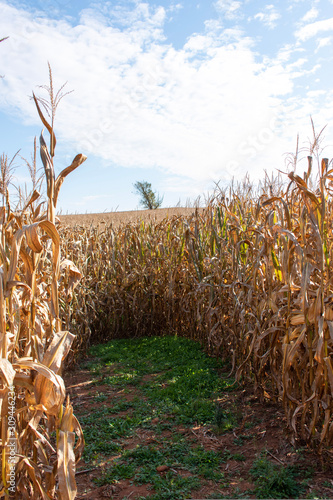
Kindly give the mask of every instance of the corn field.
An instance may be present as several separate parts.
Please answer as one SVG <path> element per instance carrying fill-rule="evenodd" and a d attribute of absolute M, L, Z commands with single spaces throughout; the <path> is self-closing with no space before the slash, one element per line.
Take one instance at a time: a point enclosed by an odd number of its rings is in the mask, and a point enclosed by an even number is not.
<path fill-rule="evenodd" d="M 70 350 L 74 337 L 72 333 L 63 329 L 59 311 L 59 297 L 68 297 L 81 276 L 72 263 L 65 259 L 61 259 L 60 240 L 55 213 L 60 188 L 66 176 L 87 158 L 81 154 L 75 157 L 72 164 L 55 177 L 53 161 L 56 142 L 53 126 L 54 111 L 63 94 L 54 95 L 50 70 L 50 108 L 51 124 L 45 119 L 40 100 L 33 96 L 38 113 L 50 136 L 50 145 L 48 149 L 42 133 L 40 137 L 40 148 L 47 188 L 47 209 L 37 188 L 40 184 L 36 167 L 36 147 L 32 165 L 28 164 L 32 179 L 33 190 L 25 200 L 21 199 L 20 206 L 13 210 L 10 202 L 9 187 L 12 176 L 12 164 L 5 155 L 1 156 L 1 173 L 0 192 L 3 200 L 0 209 L 0 253 L 1 257 L 0 286 L 0 363 L 1 389 L 1 498 L 32 499 L 74 499 L 76 495 L 75 464 L 82 454 L 84 443 L 82 431 L 66 393 L 62 373 L 63 363 Z"/>
<path fill-rule="evenodd" d="M 60 226 L 56 214 L 57 201 L 63 180 L 87 158 L 80 153 L 56 178 L 54 168 L 56 140 L 53 126 L 56 108 L 63 96 L 62 89 L 54 94 L 50 69 L 49 104 L 33 95 L 38 114 L 50 137 L 49 147 L 40 135 L 40 151 L 46 184 L 46 206 L 40 194 L 36 163 L 36 147 L 32 166 L 28 164 L 33 182 L 32 192 L 14 210 L 10 201 L 11 163 L 4 154 L 1 158 L 0 254 L 1 262 L 0 283 L 1 471 L 1 497 L 23 499 L 74 499 L 76 495 L 75 466 L 83 451 L 83 433 L 66 393 L 62 372 L 66 362 L 75 362 L 93 342 L 103 342 L 116 337 L 176 334 L 196 340 L 211 354 L 231 361 L 230 372 L 238 380 L 252 383 L 255 392 L 283 405 L 292 438 L 319 448 L 333 445 L 333 377 L 332 358 L 333 336 L 333 276 L 330 265 L 333 258 L 333 168 L 328 159 L 318 159 L 316 146 L 311 147 L 303 177 L 296 174 L 297 154 L 294 159 L 294 168 L 282 178 L 268 179 L 256 189 L 247 181 L 216 192 L 203 211 L 193 210 L 193 215 L 166 218 L 162 222 L 144 221 L 118 226 Z"/>
<path fill-rule="evenodd" d="M 333 327 L 333 276 L 330 266 L 333 256 L 333 202 L 331 194 L 333 171 L 327 159 L 317 162 L 318 176 L 313 171 L 313 156 L 308 156 L 304 176 L 298 176 L 293 169 L 286 177 L 287 181 L 268 179 L 256 190 L 247 181 L 215 194 L 204 211 L 194 210 L 191 217 L 173 217 L 158 223 L 141 221 L 118 227 L 64 227 L 61 232 L 64 255 L 77 265 L 83 276 L 80 287 L 76 287 L 71 301 L 63 303 L 63 314 L 70 329 L 77 334 L 73 356 L 80 348 L 84 353 L 89 342 L 105 341 L 111 338 L 162 334 L 177 334 L 197 340 L 213 355 L 232 360 L 231 372 L 240 380 L 252 382 L 256 393 L 283 404 L 292 437 L 315 446 L 331 445 L 333 440 L 332 400 L 333 388 L 332 353 Z"/>

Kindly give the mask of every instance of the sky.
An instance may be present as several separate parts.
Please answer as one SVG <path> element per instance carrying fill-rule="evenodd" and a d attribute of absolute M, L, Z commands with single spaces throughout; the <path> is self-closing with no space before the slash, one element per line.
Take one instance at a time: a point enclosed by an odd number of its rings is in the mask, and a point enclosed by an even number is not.
<path fill-rule="evenodd" d="M 233 181 L 242 181 L 247 173 L 254 184 L 269 175 L 290 171 L 290 153 L 294 153 L 299 135 L 299 173 L 303 172 L 313 134 L 311 117 L 317 133 L 324 127 L 321 157 L 333 158 L 333 0 L 278 0 L 273 3 L 253 0 L 117 0 L 98 2 L 86 0 L 44 0 L 22 1 L 0 0 L 0 38 L 9 36 L 0 46 L 0 152 L 11 158 L 20 150 L 14 161 L 13 184 L 30 190 L 31 184 L 25 160 L 30 161 L 35 136 L 38 142 L 43 127 L 31 97 L 33 92 L 41 98 L 48 98 L 45 86 L 49 85 L 49 64 L 51 68 L 55 92 L 65 84 L 55 117 L 54 128 L 57 140 L 54 161 L 56 176 L 81 152 L 88 159 L 64 181 L 57 206 L 58 213 L 86 213 L 133 210 L 139 208 L 140 199 L 133 186 L 136 181 L 147 181 L 163 199 L 163 207 L 191 204 L 200 196 L 202 204 L 218 185 L 223 188 Z M 43 166 L 38 154 L 38 167 Z"/>

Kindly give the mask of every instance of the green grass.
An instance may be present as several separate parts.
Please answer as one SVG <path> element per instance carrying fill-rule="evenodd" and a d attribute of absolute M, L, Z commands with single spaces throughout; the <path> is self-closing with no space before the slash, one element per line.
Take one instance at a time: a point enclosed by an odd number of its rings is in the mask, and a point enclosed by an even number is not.
<path fill-rule="evenodd" d="M 164 440 L 163 444 L 158 446 L 153 445 L 139 446 L 132 450 L 125 451 L 112 467 L 107 470 L 96 483 L 100 485 L 112 483 L 120 479 L 126 479 L 130 470 L 134 484 L 149 484 L 162 499 L 168 495 L 172 498 L 184 498 L 184 495 L 188 495 L 192 489 L 198 488 L 204 480 L 223 481 L 225 476 L 219 471 L 224 458 L 216 452 L 204 450 L 201 446 L 192 449 L 189 443 L 183 438 Z M 157 467 L 161 465 L 169 466 L 169 470 L 163 474 L 157 473 Z M 192 474 L 184 477 L 177 473 L 184 469 Z"/>
<path fill-rule="evenodd" d="M 216 404 L 214 400 L 222 392 L 230 389 L 235 381 L 221 378 L 218 371 L 223 366 L 217 360 L 209 357 L 202 351 L 199 344 L 188 339 L 168 336 L 128 340 L 124 339 L 112 341 L 104 345 L 94 346 L 89 353 L 98 359 L 85 365 L 94 373 L 100 375 L 103 365 L 112 369 L 112 375 L 101 376 L 100 383 L 107 384 L 116 388 L 140 385 L 143 394 L 147 399 L 145 411 L 149 412 L 148 406 L 154 408 L 154 416 L 171 414 L 174 424 L 206 424 L 213 423 L 216 417 Z M 232 413 L 225 412 L 223 427 L 228 430 L 235 425 L 235 419 Z M 150 375 L 154 376 L 152 380 L 141 381 L 144 375 Z M 97 378 L 95 385 L 100 382 Z"/>
<path fill-rule="evenodd" d="M 218 427 L 221 432 L 232 429 L 237 423 L 233 409 L 225 409 L 217 415 L 217 398 L 230 389 L 235 381 L 221 377 L 222 364 L 204 353 L 199 344 L 188 339 L 168 336 L 125 340 L 115 340 L 104 345 L 94 346 L 89 353 L 95 358 L 83 365 L 92 373 L 97 391 L 93 399 L 95 407 L 94 413 L 80 416 L 86 443 L 84 459 L 97 464 L 106 456 L 118 456 L 96 482 L 100 485 L 115 483 L 124 479 L 130 479 L 136 484 L 147 484 L 148 489 L 152 489 L 151 499 L 168 500 L 189 498 L 191 491 L 199 487 L 207 481 L 215 481 L 218 487 L 226 483 L 221 467 L 227 458 L 221 453 L 206 450 L 201 446 L 194 446 L 194 439 L 187 439 L 175 430 L 175 426 L 209 425 Z M 153 431 L 155 436 L 154 444 L 141 445 L 126 451 L 123 446 L 139 429 Z M 113 390 L 127 392 L 133 389 L 136 395 L 130 402 L 122 400 L 119 394 L 112 396 Z M 111 387 L 106 395 L 97 386 L 106 384 Z M 159 465 L 166 465 L 168 469 L 163 475 L 156 470 Z M 165 430 L 172 431 L 172 438 L 162 435 Z M 127 411 L 121 418 L 116 418 L 119 411 Z"/>
<path fill-rule="evenodd" d="M 231 460 L 237 462 L 240 469 L 247 459 L 239 447 L 244 447 L 256 437 L 251 433 L 238 434 L 234 439 L 231 433 L 228 440 L 238 447 L 231 452 L 226 448 L 218 451 L 206 450 L 186 427 L 204 426 L 218 435 L 229 433 L 238 427 L 243 417 L 234 400 L 225 394 L 238 388 L 234 381 L 223 376 L 225 367 L 215 359 L 207 356 L 198 343 L 188 339 L 168 336 L 123 340 L 114 340 L 106 344 L 93 347 L 89 352 L 93 359 L 83 365 L 90 371 L 92 378 L 91 400 L 94 410 L 80 409 L 80 419 L 86 443 L 83 460 L 98 467 L 110 456 L 109 465 L 104 466 L 95 482 L 100 486 L 129 480 L 133 485 L 146 485 L 149 500 L 174 500 L 191 498 L 195 490 L 207 484 L 214 493 L 210 498 L 247 498 L 254 495 L 258 498 L 299 498 L 307 489 L 307 484 L 313 471 L 306 467 L 301 451 L 298 463 L 299 470 L 294 467 L 283 467 L 267 459 L 268 455 L 263 454 L 254 462 L 246 480 L 252 480 L 256 490 L 243 491 L 231 483 L 225 464 Z M 249 430 L 261 420 L 258 416 L 244 427 Z M 141 434 L 149 439 L 142 438 L 142 444 L 135 446 Z M 164 472 L 157 471 L 159 466 L 167 466 Z M 308 498 L 318 498 L 313 490 Z M 332 487 L 328 481 L 326 487 Z"/>
<path fill-rule="evenodd" d="M 272 498 L 276 499 L 295 498 L 299 498 L 305 490 L 305 485 L 297 479 L 299 474 L 295 468 L 276 465 L 269 461 L 265 455 L 261 455 L 254 463 L 250 471 L 250 474 L 254 480 L 256 485 L 255 491 L 258 499 L 268 499 Z"/>
<path fill-rule="evenodd" d="M 222 364 L 204 353 L 199 344 L 188 339 L 168 336 L 123 340 L 114 340 L 104 345 L 94 346 L 89 353 L 94 358 L 83 365 L 91 374 L 93 380 L 92 403 L 95 412 L 82 409 L 80 419 L 86 443 L 84 454 L 85 461 L 98 466 L 108 457 L 113 458 L 95 481 L 100 486 L 127 480 L 136 485 L 146 485 L 150 500 L 174 500 L 191 498 L 191 493 L 207 484 L 215 492 L 213 498 L 227 498 L 226 487 L 230 498 L 246 498 L 255 494 L 257 498 L 297 498 L 305 492 L 310 471 L 305 469 L 300 472 L 290 467 L 282 467 L 268 460 L 264 453 L 253 464 L 248 479 L 252 478 L 255 485 L 255 491 L 242 491 L 235 486 L 230 488 L 225 465 L 230 460 L 238 462 L 240 467 L 246 459 L 243 453 L 225 449 L 218 451 L 208 450 L 198 443 L 192 432 L 186 433 L 186 427 L 205 425 L 218 435 L 232 432 L 243 418 L 232 399 L 224 394 L 237 388 L 233 380 L 225 377 Z M 233 444 L 242 447 L 255 438 L 246 432 L 233 439 Z M 147 434 L 149 440 L 136 446 L 139 433 Z M 167 466 L 164 472 L 158 472 L 158 466 Z M 127 449 L 130 439 L 132 447 Z"/>

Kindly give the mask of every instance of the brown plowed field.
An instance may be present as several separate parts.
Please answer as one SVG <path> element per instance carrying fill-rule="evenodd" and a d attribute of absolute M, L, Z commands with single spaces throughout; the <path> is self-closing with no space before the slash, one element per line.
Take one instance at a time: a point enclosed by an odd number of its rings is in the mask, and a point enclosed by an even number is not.
<path fill-rule="evenodd" d="M 153 210 L 139 210 L 119 212 L 113 212 L 82 214 L 64 215 L 60 215 L 59 218 L 62 224 L 68 226 L 87 226 L 101 224 L 114 224 L 115 226 L 143 220 L 147 222 L 151 221 L 158 222 L 166 218 L 170 218 L 174 216 L 191 216 L 196 210 L 203 211 L 203 207 L 198 209 L 192 207 L 188 208 L 180 207 L 175 207 L 171 208 L 164 208 Z"/>

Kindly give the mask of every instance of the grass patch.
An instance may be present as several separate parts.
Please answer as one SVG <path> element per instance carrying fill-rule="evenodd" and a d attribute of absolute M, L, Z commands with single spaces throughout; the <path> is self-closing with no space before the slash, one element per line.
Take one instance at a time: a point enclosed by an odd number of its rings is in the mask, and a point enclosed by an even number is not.
<path fill-rule="evenodd" d="M 253 463 L 250 473 L 255 482 L 256 486 L 255 491 L 258 499 L 268 499 L 272 498 L 276 499 L 295 498 L 299 498 L 305 490 L 305 485 L 298 481 L 298 476 L 299 474 L 295 468 L 276 465 L 269 461 L 264 454 Z"/>
<path fill-rule="evenodd" d="M 181 498 L 189 494 L 191 490 L 199 487 L 204 480 L 222 481 L 224 476 L 219 469 L 224 460 L 218 452 L 204 450 L 201 446 L 192 449 L 187 441 L 183 438 L 176 437 L 176 440 L 165 440 L 162 445 L 139 446 L 132 450 L 125 451 L 115 464 L 106 471 L 97 481 L 98 485 L 109 484 L 119 479 L 119 471 L 132 471 L 133 483 L 138 484 L 149 484 L 162 499 L 168 494 L 173 498 Z M 162 465 L 167 466 L 167 471 L 163 474 L 158 473 L 158 467 Z M 178 473 L 186 469 L 189 474 L 185 477 Z"/>
<path fill-rule="evenodd" d="M 311 474 L 308 464 L 302 461 L 304 453 L 299 457 L 298 467 L 282 467 L 267 459 L 266 452 L 253 462 L 245 451 L 256 437 L 254 425 L 243 426 L 249 430 L 239 434 L 240 425 L 245 415 L 237 405 L 237 397 L 225 393 L 238 389 L 234 381 L 223 376 L 223 365 L 215 359 L 208 357 L 196 342 L 179 337 L 153 337 L 127 340 L 114 340 L 104 345 L 94 346 L 89 353 L 95 357 L 84 364 L 94 378 L 94 386 L 89 398 L 95 410 L 82 408 L 81 422 L 86 442 L 84 460 L 100 468 L 100 475 L 93 480 L 99 487 L 129 480 L 133 487 L 145 486 L 149 500 L 171 500 L 191 498 L 199 487 L 214 493 L 213 498 L 247 498 L 254 495 L 258 498 L 298 498 L 308 490 L 307 483 Z M 209 445 L 215 442 L 212 433 L 226 438 L 226 446 L 221 448 Z M 242 474 L 251 482 L 242 484 Z M 261 418 L 256 416 L 254 420 L 255 425 Z"/>
<path fill-rule="evenodd" d="M 109 376 L 102 377 L 100 384 L 105 383 L 120 388 L 130 385 L 141 386 L 143 395 L 149 400 L 148 405 L 154 408 L 154 415 L 172 414 L 174 424 L 208 424 L 214 422 L 216 410 L 215 398 L 231 386 L 234 381 L 222 379 L 219 374 L 222 364 L 215 359 L 208 357 L 201 349 L 199 344 L 188 339 L 166 336 L 126 340 L 128 339 L 115 340 L 104 345 L 94 346 L 89 352 L 98 359 L 86 364 L 96 374 L 96 366 L 101 371 L 102 365 L 112 367 L 113 373 Z M 234 423 L 230 413 L 224 413 L 226 428 L 230 429 Z M 154 379 L 141 382 L 144 375 L 154 375 Z"/>
<path fill-rule="evenodd" d="M 86 444 L 84 457 L 87 462 L 92 460 L 96 463 L 106 455 L 119 455 L 96 481 L 98 485 L 112 484 L 125 479 L 131 479 L 136 484 L 147 484 L 152 490 L 151 499 L 175 499 L 188 498 L 191 491 L 208 481 L 223 482 L 225 477 L 220 468 L 226 459 L 221 453 L 206 450 L 201 446 L 193 447 L 193 439 L 187 439 L 175 430 L 175 426 L 214 425 L 216 418 L 216 399 L 235 382 L 220 376 L 222 364 L 215 359 L 208 357 L 201 349 L 199 344 L 188 339 L 173 337 L 154 337 L 128 340 L 114 340 L 105 345 L 94 346 L 89 353 L 95 358 L 84 365 L 97 378 L 94 382 L 97 390 L 93 404 L 100 404 L 93 413 L 81 418 Z M 125 450 L 123 446 L 128 438 L 134 437 L 139 429 L 154 432 L 156 444 L 139 445 L 132 450 Z M 97 387 L 105 384 L 110 385 L 126 393 L 131 386 L 136 395 L 130 402 L 122 401 L 118 394 L 113 400 Z M 231 411 L 224 410 L 221 428 L 231 430 L 236 421 Z M 127 415 L 117 418 L 116 413 L 130 409 Z M 162 474 L 157 470 L 160 465 L 166 465 L 166 471 Z M 166 438 L 162 433 L 166 431 L 173 431 L 172 437 Z M 111 404 L 104 404 L 107 399 Z"/>

